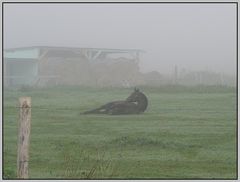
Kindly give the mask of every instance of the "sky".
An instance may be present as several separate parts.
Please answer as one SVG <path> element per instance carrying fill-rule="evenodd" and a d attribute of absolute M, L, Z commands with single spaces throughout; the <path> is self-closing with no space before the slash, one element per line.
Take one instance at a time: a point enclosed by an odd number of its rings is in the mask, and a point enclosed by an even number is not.
<path fill-rule="evenodd" d="M 196 4 L 184 4 L 186 3 L 170 4 L 157 3 L 151 4 L 119 4 L 115 3 L 107 4 L 85 4 L 81 3 L 71 4 L 4 4 L 4 22 L 3 26 L 4 34 L 4 48 L 22 47 L 29 46 L 58 46 L 106 48 L 139 49 L 146 51 L 140 55 L 140 68 L 142 72 L 155 71 L 165 74 L 172 74 L 175 64 L 179 69 L 194 70 L 207 70 L 217 72 L 222 72 L 228 74 L 236 74 L 236 4 Z"/>

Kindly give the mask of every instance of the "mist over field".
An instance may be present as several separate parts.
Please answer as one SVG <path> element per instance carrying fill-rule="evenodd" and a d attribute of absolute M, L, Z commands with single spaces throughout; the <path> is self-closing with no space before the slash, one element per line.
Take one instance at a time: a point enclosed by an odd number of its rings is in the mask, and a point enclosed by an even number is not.
<path fill-rule="evenodd" d="M 237 132 L 236 53 L 236 3 L 101 3 L 66 3 L 62 4 L 26 3 L 4 3 L 4 17 L 3 21 L 4 51 L 3 65 L 4 73 L 3 124 L 3 179 L 20 179 L 19 171 L 20 165 L 29 165 L 25 170 L 29 169 L 28 179 L 47 179 L 112 179 L 160 179 L 232 180 L 237 179 Z M 28 144 L 27 138 L 18 133 L 22 125 L 23 134 L 30 134 L 29 150 L 18 150 L 22 142 Z M 21 161 L 17 153 L 22 151 L 25 155 L 29 151 L 29 159 Z M 24 119 L 32 124 L 19 125 Z M 23 132 L 30 128 L 31 132 Z M 25 102 L 19 103 L 19 99 Z"/>
<path fill-rule="evenodd" d="M 234 83 L 236 72 L 236 9 L 235 4 L 163 4 L 159 3 L 151 4 L 79 4 L 4 4 L 4 49 L 10 48 L 36 46 L 72 47 L 85 48 L 131 49 L 136 49 L 143 50 L 139 56 L 139 66 L 140 72 L 145 73 L 155 71 L 168 77 L 174 77 L 175 67 L 178 67 L 178 73 L 182 73 L 191 74 L 191 72 L 211 72 L 201 77 L 207 77 L 213 74 L 222 74 L 214 84 L 218 84 L 220 77 L 228 82 Z"/>

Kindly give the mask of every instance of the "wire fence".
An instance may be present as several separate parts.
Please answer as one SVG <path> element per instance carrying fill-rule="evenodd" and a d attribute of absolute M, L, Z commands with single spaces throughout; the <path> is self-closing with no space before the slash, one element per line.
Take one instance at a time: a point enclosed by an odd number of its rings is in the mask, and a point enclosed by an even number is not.
<path fill-rule="evenodd" d="M 32 111 L 37 111 L 35 110 L 40 111 L 78 111 L 81 115 L 81 113 L 90 109 L 92 109 L 95 107 L 83 108 L 61 108 L 53 107 L 49 106 L 51 107 L 30 107 Z M 189 111 L 198 110 L 198 109 L 190 107 L 186 108 L 187 107 L 178 107 L 178 111 Z M 169 112 L 176 111 L 176 108 L 162 108 L 161 111 L 164 112 Z M 4 109 L 16 109 L 17 112 L 21 107 L 5 106 Z M 210 111 L 206 108 L 207 109 L 203 109 L 200 111 L 205 112 L 212 112 L 214 111 Z M 97 107 L 99 106 L 94 106 Z"/>
<path fill-rule="evenodd" d="M 74 111 L 79 110 L 79 111 L 82 109 L 76 108 L 77 109 L 69 108 L 59 108 L 53 107 L 49 106 L 51 107 L 29 107 L 33 110 L 52 110 L 50 111 L 54 110 L 65 111 L 70 111 L 70 110 Z M 18 110 L 22 107 L 18 107 L 16 106 L 17 107 L 11 106 L 5 106 L 2 108 L 7 109 L 14 109 Z"/>

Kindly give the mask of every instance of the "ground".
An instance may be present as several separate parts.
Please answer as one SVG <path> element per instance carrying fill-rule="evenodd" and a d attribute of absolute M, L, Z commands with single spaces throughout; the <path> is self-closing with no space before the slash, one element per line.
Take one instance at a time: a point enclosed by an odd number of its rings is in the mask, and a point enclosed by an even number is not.
<path fill-rule="evenodd" d="M 101 179 L 105 178 L 124 179 L 150 178 L 155 179 L 176 179 L 189 178 L 206 179 L 219 178 L 231 179 L 236 178 L 236 89 L 218 86 L 206 87 L 201 86 L 197 87 L 166 86 L 158 88 L 140 88 L 149 98 L 149 107 L 145 113 L 138 115 L 120 116 L 98 115 L 81 115 L 81 112 L 88 110 L 110 101 L 124 99 L 131 93 L 133 89 L 101 88 L 88 88 L 74 87 L 68 88 L 62 87 L 35 89 L 25 87 L 17 90 L 4 90 L 3 147 L 3 174 L 5 179 L 11 179 L 16 178 L 17 132 L 18 111 L 17 104 L 19 96 L 32 96 L 32 115 L 29 172 L 31 178 L 75 178 L 94 178 Z"/>

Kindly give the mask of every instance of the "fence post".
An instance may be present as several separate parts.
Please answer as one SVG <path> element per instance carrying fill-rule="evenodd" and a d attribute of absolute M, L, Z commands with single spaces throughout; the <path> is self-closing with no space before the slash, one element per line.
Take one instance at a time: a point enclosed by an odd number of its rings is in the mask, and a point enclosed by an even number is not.
<path fill-rule="evenodd" d="M 29 97 L 22 97 L 20 98 L 19 99 L 19 108 L 20 106 L 19 115 L 19 122 L 18 127 L 19 125 L 18 132 L 18 145 L 17 164 L 17 177 L 20 178 L 24 179 L 28 178 L 28 171 L 29 151 L 30 136 L 31 120 L 31 98 Z"/>

